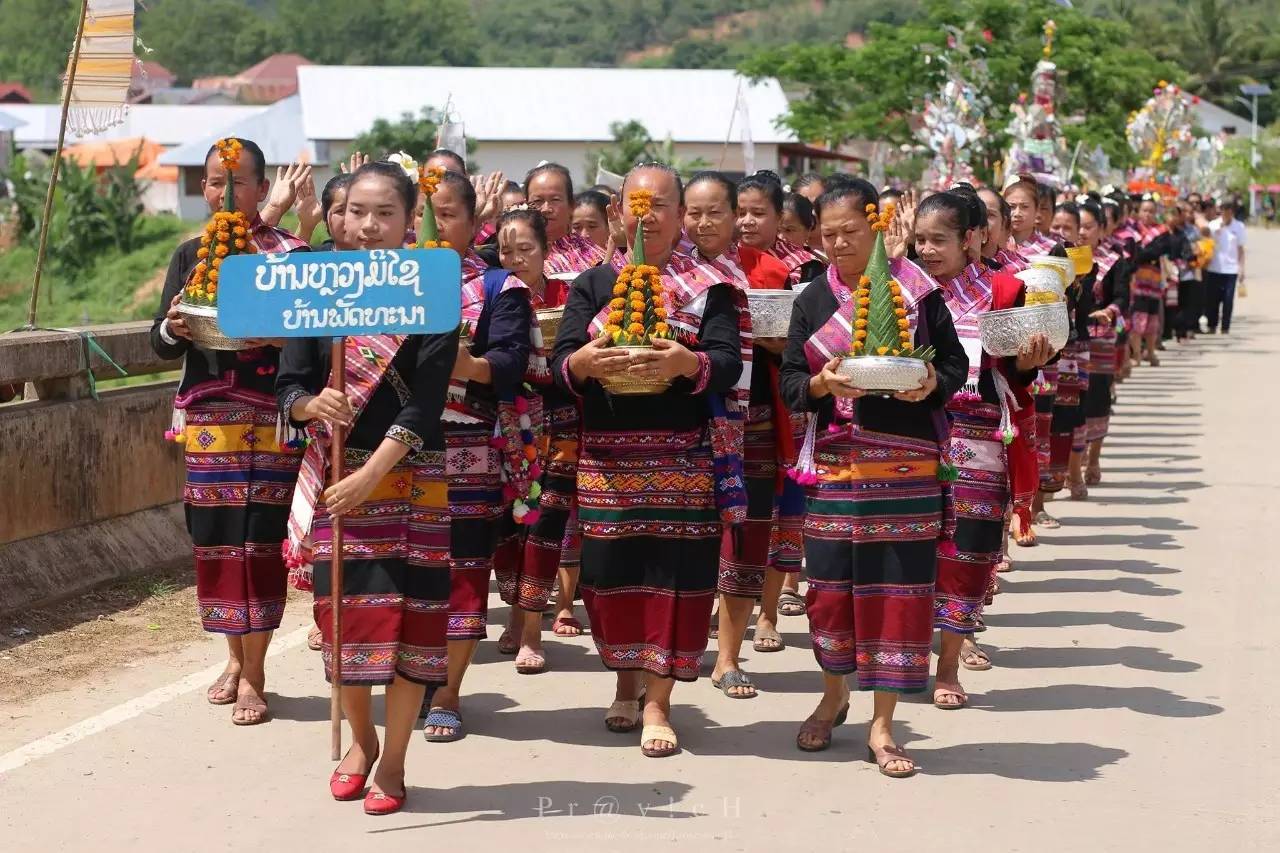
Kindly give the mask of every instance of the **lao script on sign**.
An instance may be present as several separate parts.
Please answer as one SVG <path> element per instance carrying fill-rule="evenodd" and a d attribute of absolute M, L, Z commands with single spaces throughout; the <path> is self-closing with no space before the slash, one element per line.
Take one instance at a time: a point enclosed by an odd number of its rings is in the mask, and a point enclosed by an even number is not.
<path fill-rule="evenodd" d="M 435 334 L 455 330 L 460 322 L 461 263 L 457 253 L 449 249 L 408 249 L 311 253 L 239 255 L 228 258 L 222 266 L 218 302 L 218 322 L 225 336 L 242 338 L 314 337 L 371 334 Z"/>

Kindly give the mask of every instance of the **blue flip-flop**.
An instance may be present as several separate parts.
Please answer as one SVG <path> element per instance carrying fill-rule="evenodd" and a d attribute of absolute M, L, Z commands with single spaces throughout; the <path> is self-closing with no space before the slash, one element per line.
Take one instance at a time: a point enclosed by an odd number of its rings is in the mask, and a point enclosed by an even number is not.
<path fill-rule="evenodd" d="M 424 720 L 424 737 L 427 742 L 446 743 L 461 740 L 465 735 L 461 716 L 458 712 L 443 708 L 432 708 Z M 453 734 L 447 735 L 433 735 L 425 733 L 425 727 L 440 727 L 453 729 Z"/>

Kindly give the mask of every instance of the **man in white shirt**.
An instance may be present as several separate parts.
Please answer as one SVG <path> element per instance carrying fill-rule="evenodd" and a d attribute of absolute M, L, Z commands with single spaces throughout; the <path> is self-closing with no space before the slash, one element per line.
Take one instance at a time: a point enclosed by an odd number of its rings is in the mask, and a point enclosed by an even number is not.
<path fill-rule="evenodd" d="M 1229 334 L 1237 283 L 1243 284 L 1245 280 L 1245 256 L 1246 232 L 1244 224 L 1236 218 L 1238 207 L 1232 200 L 1222 203 L 1221 217 L 1210 222 L 1210 232 L 1215 242 L 1215 253 L 1205 272 L 1206 316 L 1209 334 L 1216 334 L 1220 319 L 1223 334 Z"/>

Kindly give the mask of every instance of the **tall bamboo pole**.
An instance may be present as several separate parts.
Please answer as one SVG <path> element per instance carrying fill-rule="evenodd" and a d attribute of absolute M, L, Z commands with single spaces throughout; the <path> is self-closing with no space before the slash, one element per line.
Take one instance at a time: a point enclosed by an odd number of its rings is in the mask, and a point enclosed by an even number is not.
<path fill-rule="evenodd" d="M 25 329 L 36 329 L 38 297 L 46 258 L 48 234 L 57 181 L 59 176 L 72 90 L 74 85 L 89 4 L 89 0 L 82 0 L 74 45 L 69 61 L 61 108 L 60 127 L 43 211 L 32 290 Z"/>

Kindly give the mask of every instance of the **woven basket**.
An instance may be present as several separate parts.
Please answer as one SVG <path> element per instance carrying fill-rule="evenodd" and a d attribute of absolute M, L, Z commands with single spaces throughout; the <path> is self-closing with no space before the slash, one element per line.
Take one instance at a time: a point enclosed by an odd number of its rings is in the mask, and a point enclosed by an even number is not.
<path fill-rule="evenodd" d="M 563 319 L 564 311 L 563 307 L 540 309 L 536 311 L 536 319 L 542 334 L 544 347 L 549 350 L 553 349 L 560 325 Z"/>
<path fill-rule="evenodd" d="M 836 372 L 858 388 L 871 393 L 893 393 L 918 389 L 927 377 L 928 371 L 926 363 L 920 359 L 890 356 L 860 356 L 843 358 Z"/>
<path fill-rule="evenodd" d="M 228 337 L 223 334 L 217 321 L 218 309 L 213 306 L 201 306 L 180 302 L 177 308 L 191 333 L 191 339 L 199 347 L 210 350 L 237 351 L 249 349 L 248 341 Z"/>
<path fill-rule="evenodd" d="M 643 379 L 630 374 L 624 369 L 620 372 L 604 376 L 600 382 L 607 392 L 617 395 L 650 395 L 663 393 L 670 388 L 671 381 L 663 379 Z M 633 354 L 642 351 L 651 349 L 651 346 L 621 346 L 613 348 Z"/>

